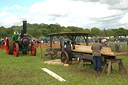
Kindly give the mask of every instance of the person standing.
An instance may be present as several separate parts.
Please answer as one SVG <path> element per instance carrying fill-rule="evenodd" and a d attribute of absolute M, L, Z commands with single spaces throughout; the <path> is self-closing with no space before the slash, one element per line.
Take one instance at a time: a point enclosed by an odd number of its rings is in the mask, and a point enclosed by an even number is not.
<path fill-rule="evenodd" d="M 115 51 L 118 52 L 119 52 L 120 42 L 117 38 L 115 41 Z"/>
<path fill-rule="evenodd" d="M 95 43 L 96 37 L 94 36 L 92 37 L 93 43 Z"/>
<path fill-rule="evenodd" d="M 104 42 L 105 46 L 106 47 L 110 47 L 110 46 L 107 41 Z"/>
<path fill-rule="evenodd" d="M 68 53 L 69 59 L 69 64 L 73 63 L 72 62 L 72 44 L 70 44 L 70 40 L 69 42 L 68 40 L 64 47 L 67 53 Z"/>
<path fill-rule="evenodd" d="M 15 41 L 18 39 L 19 33 L 16 29 L 14 32 L 13 39 Z"/>
<path fill-rule="evenodd" d="M 99 41 L 100 45 L 102 42 L 102 38 L 100 38 Z"/>
<path fill-rule="evenodd" d="M 91 48 L 93 55 L 94 64 L 94 68 L 95 72 L 101 72 L 101 52 L 102 46 L 99 42 L 98 44 L 98 40 L 95 40 L 95 42 L 92 46 Z"/>
<path fill-rule="evenodd" d="M 104 42 L 105 42 L 103 38 L 101 41 L 102 46 L 104 46 Z"/>

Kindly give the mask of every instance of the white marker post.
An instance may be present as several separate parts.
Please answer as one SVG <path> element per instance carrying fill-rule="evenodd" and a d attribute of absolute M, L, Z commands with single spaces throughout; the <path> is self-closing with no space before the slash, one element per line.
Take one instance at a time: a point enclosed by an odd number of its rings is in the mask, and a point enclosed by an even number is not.
<path fill-rule="evenodd" d="M 40 68 L 43 70 L 53 77 L 60 81 L 67 81 L 61 77 L 53 72 L 45 68 Z"/>

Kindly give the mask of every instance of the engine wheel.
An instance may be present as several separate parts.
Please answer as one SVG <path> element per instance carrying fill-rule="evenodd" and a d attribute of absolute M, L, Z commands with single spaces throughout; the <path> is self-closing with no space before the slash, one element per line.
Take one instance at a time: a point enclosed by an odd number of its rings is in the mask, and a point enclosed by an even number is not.
<path fill-rule="evenodd" d="M 36 56 L 36 47 L 35 43 L 31 43 L 31 54 L 32 56 Z"/>
<path fill-rule="evenodd" d="M 14 54 L 13 53 L 13 50 L 14 46 L 13 41 L 11 37 L 10 37 L 6 39 L 6 53 L 10 55 Z"/>
<path fill-rule="evenodd" d="M 14 56 L 17 57 L 19 56 L 19 46 L 16 42 L 14 45 Z"/>
<path fill-rule="evenodd" d="M 66 63 L 64 64 L 68 64 L 69 60 L 69 57 L 66 51 L 65 51 L 61 53 L 61 62 Z"/>

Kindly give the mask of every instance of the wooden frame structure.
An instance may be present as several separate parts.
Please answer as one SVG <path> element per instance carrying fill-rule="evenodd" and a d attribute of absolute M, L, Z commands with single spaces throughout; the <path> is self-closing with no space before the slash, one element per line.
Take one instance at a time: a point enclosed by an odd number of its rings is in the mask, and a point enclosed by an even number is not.
<path fill-rule="evenodd" d="M 54 36 L 62 38 L 61 39 L 61 43 L 60 43 L 62 46 L 61 45 L 62 49 L 61 47 L 62 51 L 64 51 L 64 47 L 63 49 L 64 45 L 64 36 L 66 36 L 72 41 L 73 47 L 75 44 L 75 40 L 77 36 L 82 36 L 84 39 L 87 46 L 88 46 L 88 36 L 91 34 L 87 33 L 82 33 L 74 32 L 76 33 L 72 32 L 68 32 L 70 33 L 63 33 L 53 34 L 49 34 L 50 38 L 50 48 L 52 48 L 52 41 Z M 85 38 L 86 36 L 86 40 Z"/>
<path fill-rule="evenodd" d="M 49 55 L 52 57 L 52 55 L 56 54 L 54 52 L 54 54 L 51 52 L 60 51 L 61 53 L 61 61 L 64 63 L 68 63 L 68 60 L 69 58 L 67 53 L 64 49 L 64 37 L 66 37 L 70 39 L 72 43 L 74 49 L 72 50 L 73 54 L 73 57 L 78 58 L 80 58 L 82 60 L 93 60 L 92 49 L 91 51 L 91 46 L 87 46 L 89 45 L 88 40 L 88 38 L 90 34 L 88 33 L 82 33 L 74 32 L 76 33 L 71 32 L 69 33 L 61 33 L 53 34 L 49 34 L 50 38 L 50 48 L 49 48 L 50 50 Z M 112 52 L 111 53 L 111 48 L 103 47 L 103 48 L 101 52 L 102 56 L 102 60 L 105 64 L 107 58 L 108 59 L 115 59 L 116 56 L 120 54 L 116 54 Z M 52 48 L 52 44 L 53 38 L 54 37 L 60 38 L 60 49 Z M 75 45 L 75 40 L 77 36 L 81 36 L 83 37 L 86 44 L 87 45 Z M 54 58 L 50 58 L 52 59 Z"/>
<path fill-rule="evenodd" d="M 91 34 L 87 33 L 73 32 L 68 32 L 66 33 L 61 33 L 53 34 L 49 34 L 50 38 L 50 48 L 47 49 L 48 53 L 47 55 L 46 53 L 46 56 L 49 55 L 51 56 L 48 58 L 53 59 L 53 55 L 56 55 L 56 52 L 61 52 L 61 61 L 64 63 L 68 63 L 68 60 L 69 58 L 67 53 L 64 49 L 64 41 L 65 43 L 64 38 L 65 37 L 70 39 L 74 49 L 75 47 L 75 43 L 76 45 L 75 40 L 79 35 L 79 37 L 82 36 L 86 44 L 87 47 L 89 43 L 88 42 L 88 36 Z M 52 43 L 54 37 L 56 37 L 60 39 L 60 48 L 59 49 L 57 48 L 53 48 Z M 64 59 L 65 60 L 62 60 L 62 56 Z"/>

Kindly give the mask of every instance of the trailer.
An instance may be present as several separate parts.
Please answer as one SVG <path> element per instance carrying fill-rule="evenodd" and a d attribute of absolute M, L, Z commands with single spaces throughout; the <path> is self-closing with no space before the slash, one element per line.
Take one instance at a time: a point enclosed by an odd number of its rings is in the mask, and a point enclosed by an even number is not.
<path fill-rule="evenodd" d="M 93 57 L 91 47 L 89 44 L 89 42 L 88 38 L 90 34 L 88 33 L 77 33 L 79 32 L 75 33 L 77 32 L 73 33 L 74 32 L 70 33 L 63 33 L 53 34 L 49 34 L 50 38 L 50 48 L 47 49 L 47 51 L 48 53 L 44 55 L 49 56 L 50 56 L 50 59 L 53 59 L 53 56 L 56 55 L 60 55 L 61 57 L 60 59 L 62 60 L 60 61 L 67 64 L 69 61 L 69 57 L 67 53 L 64 48 L 64 43 L 65 43 L 64 39 L 67 38 L 69 38 L 73 46 L 73 48 L 72 52 L 74 60 L 78 61 L 79 62 L 89 62 L 93 63 Z M 117 57 L 115 56 L 124 55 L 120 53 L 115 53 L 111 51 L 111 48 L 107 47 L 103 47 L 101 51 L 102 57 L 102 64 L 105 64 L 107 59 L 114 59 Z M 53 43 L 54 36 L 55 37 L 59 39 L 60 39 L 60 48 L 54 48 L 52 47 Z M 77 45 L 76 41 L 75 41 L 77 37 L 83 37 L 83 38 L 85 42 L 85 44 L 79 45 L 81 44 Z"/>

